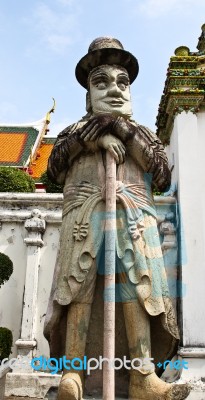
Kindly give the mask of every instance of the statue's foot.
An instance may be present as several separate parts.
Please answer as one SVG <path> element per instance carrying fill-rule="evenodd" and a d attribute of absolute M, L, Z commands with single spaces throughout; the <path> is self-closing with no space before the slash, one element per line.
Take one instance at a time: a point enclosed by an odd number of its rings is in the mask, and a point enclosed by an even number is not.
<path fill-rule="evenodd" d="M 137 371 L 133 371 L 130 381 L 129 394 L 129 400 L 181 400 L 186 399 L 190 392 L 191 388 L 186 384 L 181 384 L 179 385 L 167 383 L 163 381 L 159 378 L 157 376 L 154 372 L 148 375 L 144 375 Z"/>
<path fill-rule="evenodd" d="M 82 388 L 82 380 L 79 374 L 74 372 L 69 372 L 65 374 L 64 374 L 62 378 L 58 389 L 58 393 L 57 400 L 82 400 L 83 389 Z"/>
<path fill-rule="evenodd" d="M 165 398 L 165 400 L 174 400 L 174 399 L 178 400 L 182 400 L 187 398 L 191 390 L 191 387 L 187 384 L 171 384 L 171 387 L 168 392 Z"/>

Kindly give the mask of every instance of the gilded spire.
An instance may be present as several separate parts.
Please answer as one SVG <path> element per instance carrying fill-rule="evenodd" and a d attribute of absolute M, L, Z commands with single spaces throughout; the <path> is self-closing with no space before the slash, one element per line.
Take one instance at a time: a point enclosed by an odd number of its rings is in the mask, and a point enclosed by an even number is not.
<path fill-rule="evenodd" d="M 50 122 L 50 114 L 53 113 L 54 113 L 56 106 L 56 102 L 54 98 L 52 98 L 53 100 L 53 107 L 49 110 L 51 111 L 47 112 L 46 117 L 46 121 L 48 125 Z"/>

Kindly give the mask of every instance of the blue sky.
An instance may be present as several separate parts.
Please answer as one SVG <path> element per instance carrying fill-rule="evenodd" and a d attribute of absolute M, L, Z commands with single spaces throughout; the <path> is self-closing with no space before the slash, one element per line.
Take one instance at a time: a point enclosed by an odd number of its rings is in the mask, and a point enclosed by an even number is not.
<path fill-rule="evenodd" d="M 131 52 L 138 58 L 140 69 L 139 76 L 132 86 L 132 95 L 134 116 L 135 120 L 155 130 L 155 122 L 158 106 L 163 89 L 169 60 L 176 48 L 182 45 L 188 46 L 191 51 L 195 51 L 202 25 L 205 21 L 205 0 L 199 0 L 43 0 L 0 0 L 0 26 L 1 42 L 0 79 L 0 123 L 23 123 L 37 120 L 42 118 L 52 105 L 52 97 L 56 98 L 56 111 L 52 118 L 50 129 L 50 135 L 55 135 L 68 125 L 74 122 L 85 114 L 85 91 L 78 83 L 75 78 L 75 67 L 80 58 L 86 54 L 90 42 L 95 38 L 101 36 L 113 36 L 119 39 L 123 44 L 125 49 Z"/>

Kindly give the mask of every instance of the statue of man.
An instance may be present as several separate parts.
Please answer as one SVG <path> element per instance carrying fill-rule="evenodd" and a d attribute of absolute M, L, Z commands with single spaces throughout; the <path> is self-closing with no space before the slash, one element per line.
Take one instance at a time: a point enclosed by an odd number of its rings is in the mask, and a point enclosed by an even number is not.
<path fill-rule="evenodd" d="M 167 338 L 151 345 L 160 347 L 161 361 L 173 356 L 178 338 L 178 331 L 172 304 L 170 300 L 157 227 L 155 210 L 152 193 L 153 185 L 162 191 L 170 185 L 170 172 L 166 156 L 160 140 L 147 128 L 136 123 L 132 118 L 132 110 L 130 92 L 130 85 L 135 79 L 138 73 L 138 61 L 132 54 L 124 50 L 122 45 L 118 40 L 111 38 L 98 38 L 91 43 L 87 54 L 81 59 L 76 68 L 77 81 L 87 90 L 87 115 L 78 122 L 68 127 L 59 134 L 48 163 L 48 174 L 53 181 L 64 185 L 64 194 L 63 217 L 59 250 L 45 326 L 45 335 L 49 341 L 52 356 L 59 356 L 59 345 L 64 344 L 66 359 L 81 358 L 85 355 L 86 340 L 97 275 L 97 264 L 103 263 L 103 251 L 105 216 L 105 152 L 110 151 L 116 160 L 117 170 L 116 194 L 117 198 L 116 270 L 122 278 L 119 286 L 131 359 L 151 357 L 150 319 L 157 320 L 157 330 Z M 129 399 L 148 400 L 158 400 L 185 399 L 190 391 L 186 385 L 175 385 L 163 382 L 156 374 L 153 369 L 142 366 L 139 370 L 132 370 L 130 376 Z M 59 387 L 58 400 L 81 400 L 83 395 L 83 371 L 65 370 Z M 67 312 L 66 337 L 59 339 L 62 331 L 61 316 Z"/>

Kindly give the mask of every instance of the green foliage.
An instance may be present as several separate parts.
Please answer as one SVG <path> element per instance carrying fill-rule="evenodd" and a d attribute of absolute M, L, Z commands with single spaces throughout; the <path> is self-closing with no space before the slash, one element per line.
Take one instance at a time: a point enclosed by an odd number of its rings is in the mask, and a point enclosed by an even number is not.
<path fill-rule="evenodd" d="M 26 173 L 25 172 L 15 168 L 11 167 L 0 167 L 0 191 L 3 192 L 34 192 L 35 190 L 35 183 L 33 179 Z"/>
<path fill-rule="evenodd" d="M 8 358 L 11 353 L 11 349 L 13 340 L 12 332 L 7 328 L 3 327 L 0 327 L 0 360 L 1 362 L 4 358 Z"/>
<path fill-rule="evenodd" d="M 63 185 L 53 183 L 49 178 L 47 174 L 47 172 L 44 172 L 41 177 L 41 181 L 46 187 L 46 192 L 51 193 L 62 193 L 63 191 Z"/>
<path fill-rule="evenodd" d="M 6 255 L 2 253 L 0 253 L 0 287 L 7 281 L 8 281 L 13 271 L 13 263 L 10 258 Z"/>

